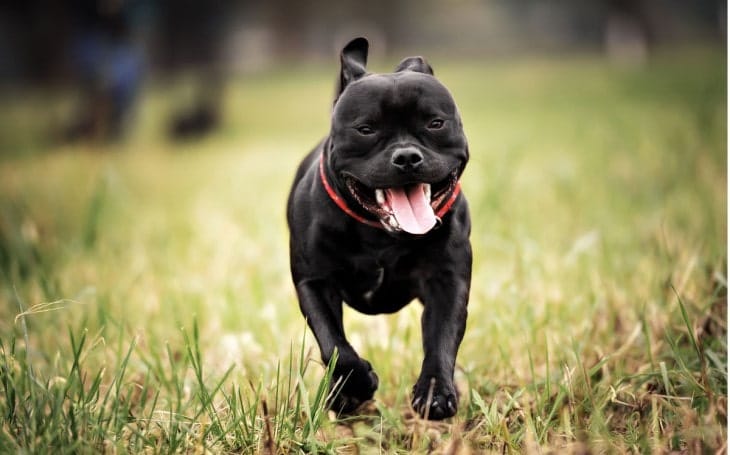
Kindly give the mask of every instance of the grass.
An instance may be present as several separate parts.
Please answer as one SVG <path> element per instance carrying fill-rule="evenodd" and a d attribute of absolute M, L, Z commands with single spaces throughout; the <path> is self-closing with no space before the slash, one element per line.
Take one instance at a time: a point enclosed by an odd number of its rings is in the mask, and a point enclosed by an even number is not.
<path fill-rule="evenodd" d="M 417 419 L 409 408 L 409 391 L 421 365 L 419 306 L 415 303 L 396 315 L 369 317 L 346 311 L 346 327 L 353 344 L 373 365 L 382 380 L 374 403 L 359 417 L 336 421 L 324 409 L 329 376 L 301 316 L 289 281 L 284 202 L 297 161 L 327 130 L 334 68 L 304 67 L 233 79 L 226 92 L 225 123 L 215 137 L 183 145 L 166 142 L 160 131 L 178 86 L 148 86 L 131 137 L 122 144 L 46 145 L 42 136 L 69 105 L 58 93 L 9 93 L 0 114 L 0 313 L 0 453 L 191 452 L 472 453 L 493 452 L 713 452 L 727 449 L 727 237 L 726 76 L 724 52 L 709 51 L 662 54 L 641 68 L 615 68 L 597 57 L 487 62 L 432 61 L 438 75 L 450 87 L 462 111 L 472 157 L 462 184 L 472 209 L 475 261 L 468 327 L 456 364 L 461 400 L 457 417 L 435 424 Z"/>

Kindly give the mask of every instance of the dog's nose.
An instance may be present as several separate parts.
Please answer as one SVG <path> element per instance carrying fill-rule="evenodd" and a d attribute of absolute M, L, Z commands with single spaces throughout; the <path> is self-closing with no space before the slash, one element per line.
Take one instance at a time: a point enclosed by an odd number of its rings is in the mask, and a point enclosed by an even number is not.
<path fill-rule="evenodd" d="M 415 169 L 422 164 L 424 158 L 422 153 L 415 147 L 398 148 L 392 155 L 391 161 L 394 166 L 403 171 L 409 171 Z"/>

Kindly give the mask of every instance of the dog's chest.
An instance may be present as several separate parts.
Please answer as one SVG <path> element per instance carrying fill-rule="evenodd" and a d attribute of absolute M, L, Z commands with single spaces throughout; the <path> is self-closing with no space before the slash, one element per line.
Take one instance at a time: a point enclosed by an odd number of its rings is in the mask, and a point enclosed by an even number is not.
<path fill-rule="evenodd" d="M 372 257 L 360 257 L 352 262 L 352 268 L 343 273 L 341 284 L 345 287 L 349 295 L 368 302 L 372 297 L 384 284 L 386 277 L 390 277 L 393 275 L 392 264 L 384 264 Z"/>
<path fill-rule="evenodd" d="M 369 302 L 372 298 L 375 293 L 380 289 L 383 283 L 385 275 L 385 269 L 382 267 L 378 267 L 369 274 L 363 276 L 363 286 L 365 290 L 361 294 L 361 296 L 364 301 Z"/>
<path fill-rule="evenodd" d="M 411 274 L 409 270 L 412 266 L 405 256 L 391 252 L 377 254 L 365 254 L 352 259 L 353 268 L 347 273 L 348 277 L 344 281 L 348 283 L 347 294 L 365 303 L 369 303 L 377 292 L 392 285 L 396 282 L 407 282 Z"/>

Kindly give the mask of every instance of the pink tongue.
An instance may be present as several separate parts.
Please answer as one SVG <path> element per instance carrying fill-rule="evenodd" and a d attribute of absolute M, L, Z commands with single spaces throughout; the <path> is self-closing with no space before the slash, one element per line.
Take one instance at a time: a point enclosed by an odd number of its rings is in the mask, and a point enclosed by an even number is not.
<path fill-rule="evenodd" d="M 406 188 L 394 188 L 386 189 L 387 197 L 396 219 L 403 230 L 413 234 L 424 234 L 433 228 L 436 223 L 436 218 L 430 203 L 423 191 L 423 183 Z"/>

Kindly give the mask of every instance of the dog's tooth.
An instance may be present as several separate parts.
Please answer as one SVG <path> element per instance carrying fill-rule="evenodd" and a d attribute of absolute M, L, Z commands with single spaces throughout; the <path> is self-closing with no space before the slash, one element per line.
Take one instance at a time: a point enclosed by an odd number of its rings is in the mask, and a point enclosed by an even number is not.
<path fill-rule="evenodd" d="M 423 190 L 427 200 L 431 201 L 431 185 L 429 184 L 424 184 L 424 186 Z"/>
<path fill-rule="evenodd" d="M 388 220 L 389 223 L 391 227 L 396 228 L 400 227 L 397 221 L 394 216 L 390 216 Z"/>
<path fill-rule="evenodd" d="M 384 191 L 381 189 L 376 189 L 375 192 L 376 199 L 378 203 L 382 205 L 383 204 L 385 203 L 385 198 Z"/>

